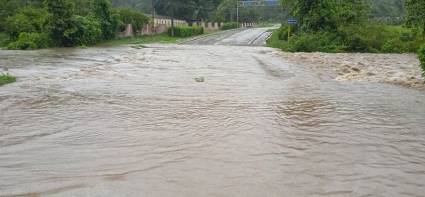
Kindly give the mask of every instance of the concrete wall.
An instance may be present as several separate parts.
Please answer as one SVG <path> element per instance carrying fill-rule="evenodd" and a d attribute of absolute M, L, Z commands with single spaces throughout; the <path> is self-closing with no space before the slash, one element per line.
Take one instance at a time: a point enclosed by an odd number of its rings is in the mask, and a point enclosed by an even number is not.
<path fill-rule="evenodd" d="M 163 33 L 165 32 L 170 28 L 172 23 L 171 19 L 159 18 L 157 18 L 154 20 L 155 24 L 155 28 L 154 30 L 152 24 L 145 25 L 145 26 L 141 32 L 141 35 L 149 35 Z M 174 22 L 175 26 L 185 26 L 189 24 L 186 21 L 180 20 L 175 19 Z"/>
<path fill-rule="evenodd" d="M 220 30 L 221 27 L 223 23 L 213 22 L 201 22 L 200 25 L 201 26 L 203 27 L 205 32 L 210 32 Z"/>
<path fill-rule="evenodd" d="M 247 23 L 243 22 L 245 23 L 241 23 L 241 27 L 254 27 L 255 25 L 255 23 Z"/>
<path fill-rule="evenodd" d="M 119 37 L 132 37 L 136 34 L 135 33 L 131 24 L 127 24 L 126 27 L 125 31 L 119 33 L 118 36 Z"/>
<path fill-rule="evenodd" d="M 166 32 L 171 26 L 171 19 L 165 18 L 156 18 L 154 22 L 155 22 L 155 28 L 153 28 L 152 24 L 148 24 L 144 26 L 142 30 L 134 30 L 131 25 L 132 24 L 128 24 L 125 31 L 118 34 L 119 37 L 131 37 L 137 35 L 147 35 L 158 34 Z M 223 25 L 223 23 L 213 22 L 198 22 L 196 23 L 191 25 L 197 25 L 203 27 L 205 32 L 210 32 L 220 30 L 220 29 Z M 175 19 L 174 22 L 175 26 L 185 26 L 189 25 L 187 22 L 183 20 L 179 20 Z M 256 25 L 253 23 L 241 23 L 241 27 L 252 27 Z"/>

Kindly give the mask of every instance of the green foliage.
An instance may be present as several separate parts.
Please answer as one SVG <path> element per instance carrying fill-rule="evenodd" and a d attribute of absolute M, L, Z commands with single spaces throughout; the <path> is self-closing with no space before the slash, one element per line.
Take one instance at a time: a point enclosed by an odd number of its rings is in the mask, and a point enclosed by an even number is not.
<path fill-rule="evenodd" d="M 48 29 L 51 34 L 53 40 L 56 41 L 59 46 L 73 46 L 72 43 L 65 34 L 66 31 L 73 28 L 73 23 L 74 5 L 72 1 L 68 0 L 45 0 L 45 4 L 50 15 L 48 26 Z"/>
<path fill-rule="evenodd" d="M 189 37 L 197 35 L 200 35 L 204 33 L 204 29 L 202 27 L 196 26 L 188 27 L 190 26 L 181 26 L 179 27 L 174 27 L 174 36 L 177 37 Z M 170 27 L 167 34 L 171 36 L 172 29 Z"/>
<path fill-rule="evenodd" d="M 125 8 L 115 9 L 114 11 L 118 19 L 119 23 L 118 27 L 119 31 L 124 31 L 126 27 L 126 24 L 130 24 L 132 25 L 134 30 L 139 31 L 141 31 L 145 24 L 149 23 L 150 18 L 140 12 L 130 9 Z"/>
<path fill-rule="evenodd" d="M 290 41 L 285 45 L 283 47 L 284 50 L 294 52 L 302 51 L 305 52 L 312 52 L 316 51 L 327 52 L 343 52 L 345 47 L 338 42 L 334 42 L 337 38 L 335 34 L 334 33 L 322 32 L 316 32 L 318 33 L 304 34 L 300 35 L 291 37 Z"/>
<path fill-rule="evenodd" d="M 29 32 L 27 33 L 36 32 L 42 32 L 47 21 L 48 15 L 47 11 L 45 9 L 32 7 L 26 7 L 19 9 L 17 13 L 15 15 L 8 18 L 5 23 L 5 29 L 8 34 L 13 38 L 17 38 L 21 32 Z"/>
<path fill-rule="evenodd" d="M 0 73 L 0 86 L 11 83 L 16 82 L 16 77 L 12 76 L 8 74 L 6 74 Z"/>
<path fill-rule="evenodd" d="M 421 43 L 425 43 L 424 37 L 416 33 L 410 29 L 404 28 L 400 26 L 394 26 L 374 24 L 366 24 L 361 26 L 355 25 L 349 25 L 344 27 L 340 27 L 337 31 L 333 32 L 322 31 L 312 32 L 296 32 L 296 34 L 292 34 L 289 42 L 281 42 L 281 45 L 277 48 L 281 48 L 287 51 L 302 51 L 309 52 L 313 51 L 332 52 L 369 52 L 376 53 L 380 52 L 389 53 L 406 53 L 418 51 Z M 283 27 L 273 32 L 280 41 L 287 41 L 287 27 Z"/>
<path fill-rule="evenodd" d="M 369 8 L 366 0 L 346 0 L 342 1 L 338 0 L 319 1 L 315 0 L 281 0 L 281 2 L 292 8 L 292 13 L 300 20 L 300 28 L 289 42 L 285 42 L 280 48 L 290 51 L 301 51 L 348 52 L 373 52 L 400 53 L 413 52 L 417 51 L 421 43 L 424 43 L 424 37 L 419 35 L 421 31 L 417 31 L 397 26 L 378 24 L 366 19 Z M 279 31 L 275 32 L 278 38 L 283 41 L 287 40 L 287 27 L 282 27 Z M 400 0 L 379 0 L 380 2 L 385 1 L 393 1 L 397 7 L 402 7 Z M 406 4 L 417 2 L 416 0 L 408 0 Z M 416 10 L 422 6 L 416 5 L 418 7 L 411 9 Z M 371 5 L 377 6 L 375 1 Z M 422 12 L 416 14 L 421 16 Z"/>
<path fill-rule="evenodd" d="M 328 0 L 324 1 L 310 0 L 297 0 L 293 2 L 294 6 L 293 14 L 299 19 L 301 27 L 304 31 L 332 31 L 336 30 L 338 26 L 343 25 L 349 24 L 358 23 L 364 19 L 366 15 L 367 5 L 364 0 Z"/>
<path fill-rule="evenodd" d="M 7 46 L 8 42 L 9 44 L 10 38 L 6 33 L 1 33 L 0 31 L 0 48 L 6 46 Z"/>
<path fill-rule="evenodd" d="M 49 39 L 49 35 L 45 33 L 28 33 L 25 32 L 21 33 L 16 41 L 9 43 L 8 47 L 6 48 L 13 50 L 19 49 L 23 50 L 30 49 L 37 49 L 46 48 L 50 46 L 51 40 Z"/>
<path fill-rule="evenodd" d="M 72 20 L 72 27 L 64 32 L 64 36 L 69 43 L 69 44 L 73 46 L 90 45 L 97 43 L 102 37 L 101 25 L 100 24 L 95 18 L 88 16 L 86 17 L 75 15 Z"/>
<path fill-rule="evenodd" d="M 423 71 L 423 75 L 425 78 L 425 44 L 423 45 L 422 46 L 418 52 L 418 56 L 421 63 L 421 67 Z"/>
<path fill-rule="evenodd" d="M 118 25 L 118 20 L 112 16 L 111 4 L 109 0 L 93 0 L 93 11 L 94 15 L 99 21 L 101 26 L 102 36 L 103 40 L 109 40 L 115 37 L 116 30 Z"/>
<path fill-rule="evenodd" d="M 421 43 L 425 43 L 423 37 L 417 34 L 411 30 L 400 26 L 394 26 L 374 24 L 369 24 L 362 26 L 357 26 L 353 25 L 342 28 L 340 28 L 340 36 L 343 41 L 346 48 L 345 50 L 351 52 L 374 52 L 397 53 L 403 53 L 414 52 L 418 50 Z"/>
<path fill-rule="evenodd" d="M 238 23 L 236 22 L 225 22 L 227 23 L 223 23 L 223 25 L 221 27 L 222 30 L 226 30 L 239 28 L 238 27 Z"/>
<path fill-rule="evenodd" d="M 289 25 L 286 25 L 281 27 L 277 30 L 276 34 L 277 32 L 278 37 L 280 40 L 284 40 L 287 41 L 288 39 Z M 298 31 L 298 26 L 291 25 L 290 37 L 295 36 Z"/>
<path fill-rule="evenodd" d="M 417 28 L 421 30 L 424 35 L 425 33 L 425 2 L 422 0 L 405 0 L 406 14 L 407 23 L 409 26 Z"/>

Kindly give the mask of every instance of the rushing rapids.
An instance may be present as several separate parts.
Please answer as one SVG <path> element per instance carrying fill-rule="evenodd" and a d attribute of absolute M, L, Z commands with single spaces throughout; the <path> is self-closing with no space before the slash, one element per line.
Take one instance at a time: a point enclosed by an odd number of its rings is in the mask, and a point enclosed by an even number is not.
<path fill-rule="evenodd" d="M 145 48 L 137 49 L 127 46 L 111 48 L 65 49 L 30 51 L 0 51 L 0 64 L 19 78 L 18 82 L 0 88 L 0 196 L 193 196 L 422 196 L 425 192 L 425 92 L 388 84 L 341 81 L 335 80 L 330 76 L 314 72 L 309 67 L 288 62 L 280 56 L 278 50 L 261 47 L 171 45 L 149 45 Z M 205 80 L 200 83 L 193 79 L 201 77 Z"/>

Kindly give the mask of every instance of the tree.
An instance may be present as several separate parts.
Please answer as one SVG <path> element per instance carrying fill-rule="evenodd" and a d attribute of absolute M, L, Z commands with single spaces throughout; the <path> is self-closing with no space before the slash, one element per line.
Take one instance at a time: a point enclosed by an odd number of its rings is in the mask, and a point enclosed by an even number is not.
<path fill-rule="evenodd" d="M 18 11 L 15 15 L 7 18 L 5 22 L 6 32 L 13 38 L 17 38 L 21 32 L 34 33 L 41 33 L 44 29 L 45 24 L 47 20 L 48 13 L 45 9 L 37 8 L 31 6 L 27 6 L 20 9 Z"/>
<path fill-rule="evenodd" d="M 367 5 L 365 0 L 297 0 L 281 0 L 282 6 L 291 8 L 291 13 L 299 19 L 302 31 L 336 31 L 341 24 L 350 24 L 362 21 L 366 17 Z"/>
<path fill-rule="evenodd" d="M 405 4 L 406 10 L 406 14 L 407 24 L 412 27 L 417 27 L 423 32 L 421 33 L 425 35 L 425 2 L 422 0 L 406 0 Z"/>
<path fill-rule="evenodd" d="M 4 23 L 5 23 L 8 17 L 10 17 L 14 15 L 23 7 L 29 6 L 33 6 L 35 7 L 40 5 L 42 0 L 0 0 L 0 32 L 6 30 L 4 29 L 5 25 Z"/>
<path fill-rule="evenodd" d="M 64 34 L 67 30 L 73 28 L 73 21 L 74 5 L 72 1 L 68 0 L 45 0 L 45 3 L 47 10 L 50 14 L 48 26 L 49 31 L 53 40 L 57 42 L 58 45 L 63 46 L 72 46 L 72 43 Z"/>
<path fill-rule="evenodd" d="M 141 31 L 145 24 L 149 23 L 149 17 L 148 17 L 142 13 L 128 8 L 120 8 L 118 9 L 114 9 L 114 13 L 116 14 L 119 21 L 118 29 L 121 31 L 125 30 L 126 24 L 131 24 L 134 30 L 139 31 Z"/>
<path fill-rule="evenodd" d="M 117 20 L 112 15 L 111 7 L 111 3 L 107 0 L 93 0 L 93 11 L 94 15 L 99 21 L 101 26 L 102 34 L 102 38 L 105 40 L 109 40 L 115 37 L 115 33 L 117 28 Z"/>

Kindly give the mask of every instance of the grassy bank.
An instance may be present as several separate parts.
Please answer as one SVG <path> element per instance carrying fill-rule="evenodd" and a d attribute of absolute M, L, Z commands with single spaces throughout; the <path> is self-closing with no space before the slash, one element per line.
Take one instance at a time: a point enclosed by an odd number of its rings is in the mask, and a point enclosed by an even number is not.
<path fill-rule="evenodd" d="M 8 74 L 0 74 L 0 86 L 11 83 L 16 82 L 16 77 L 12 76 Z"/>

